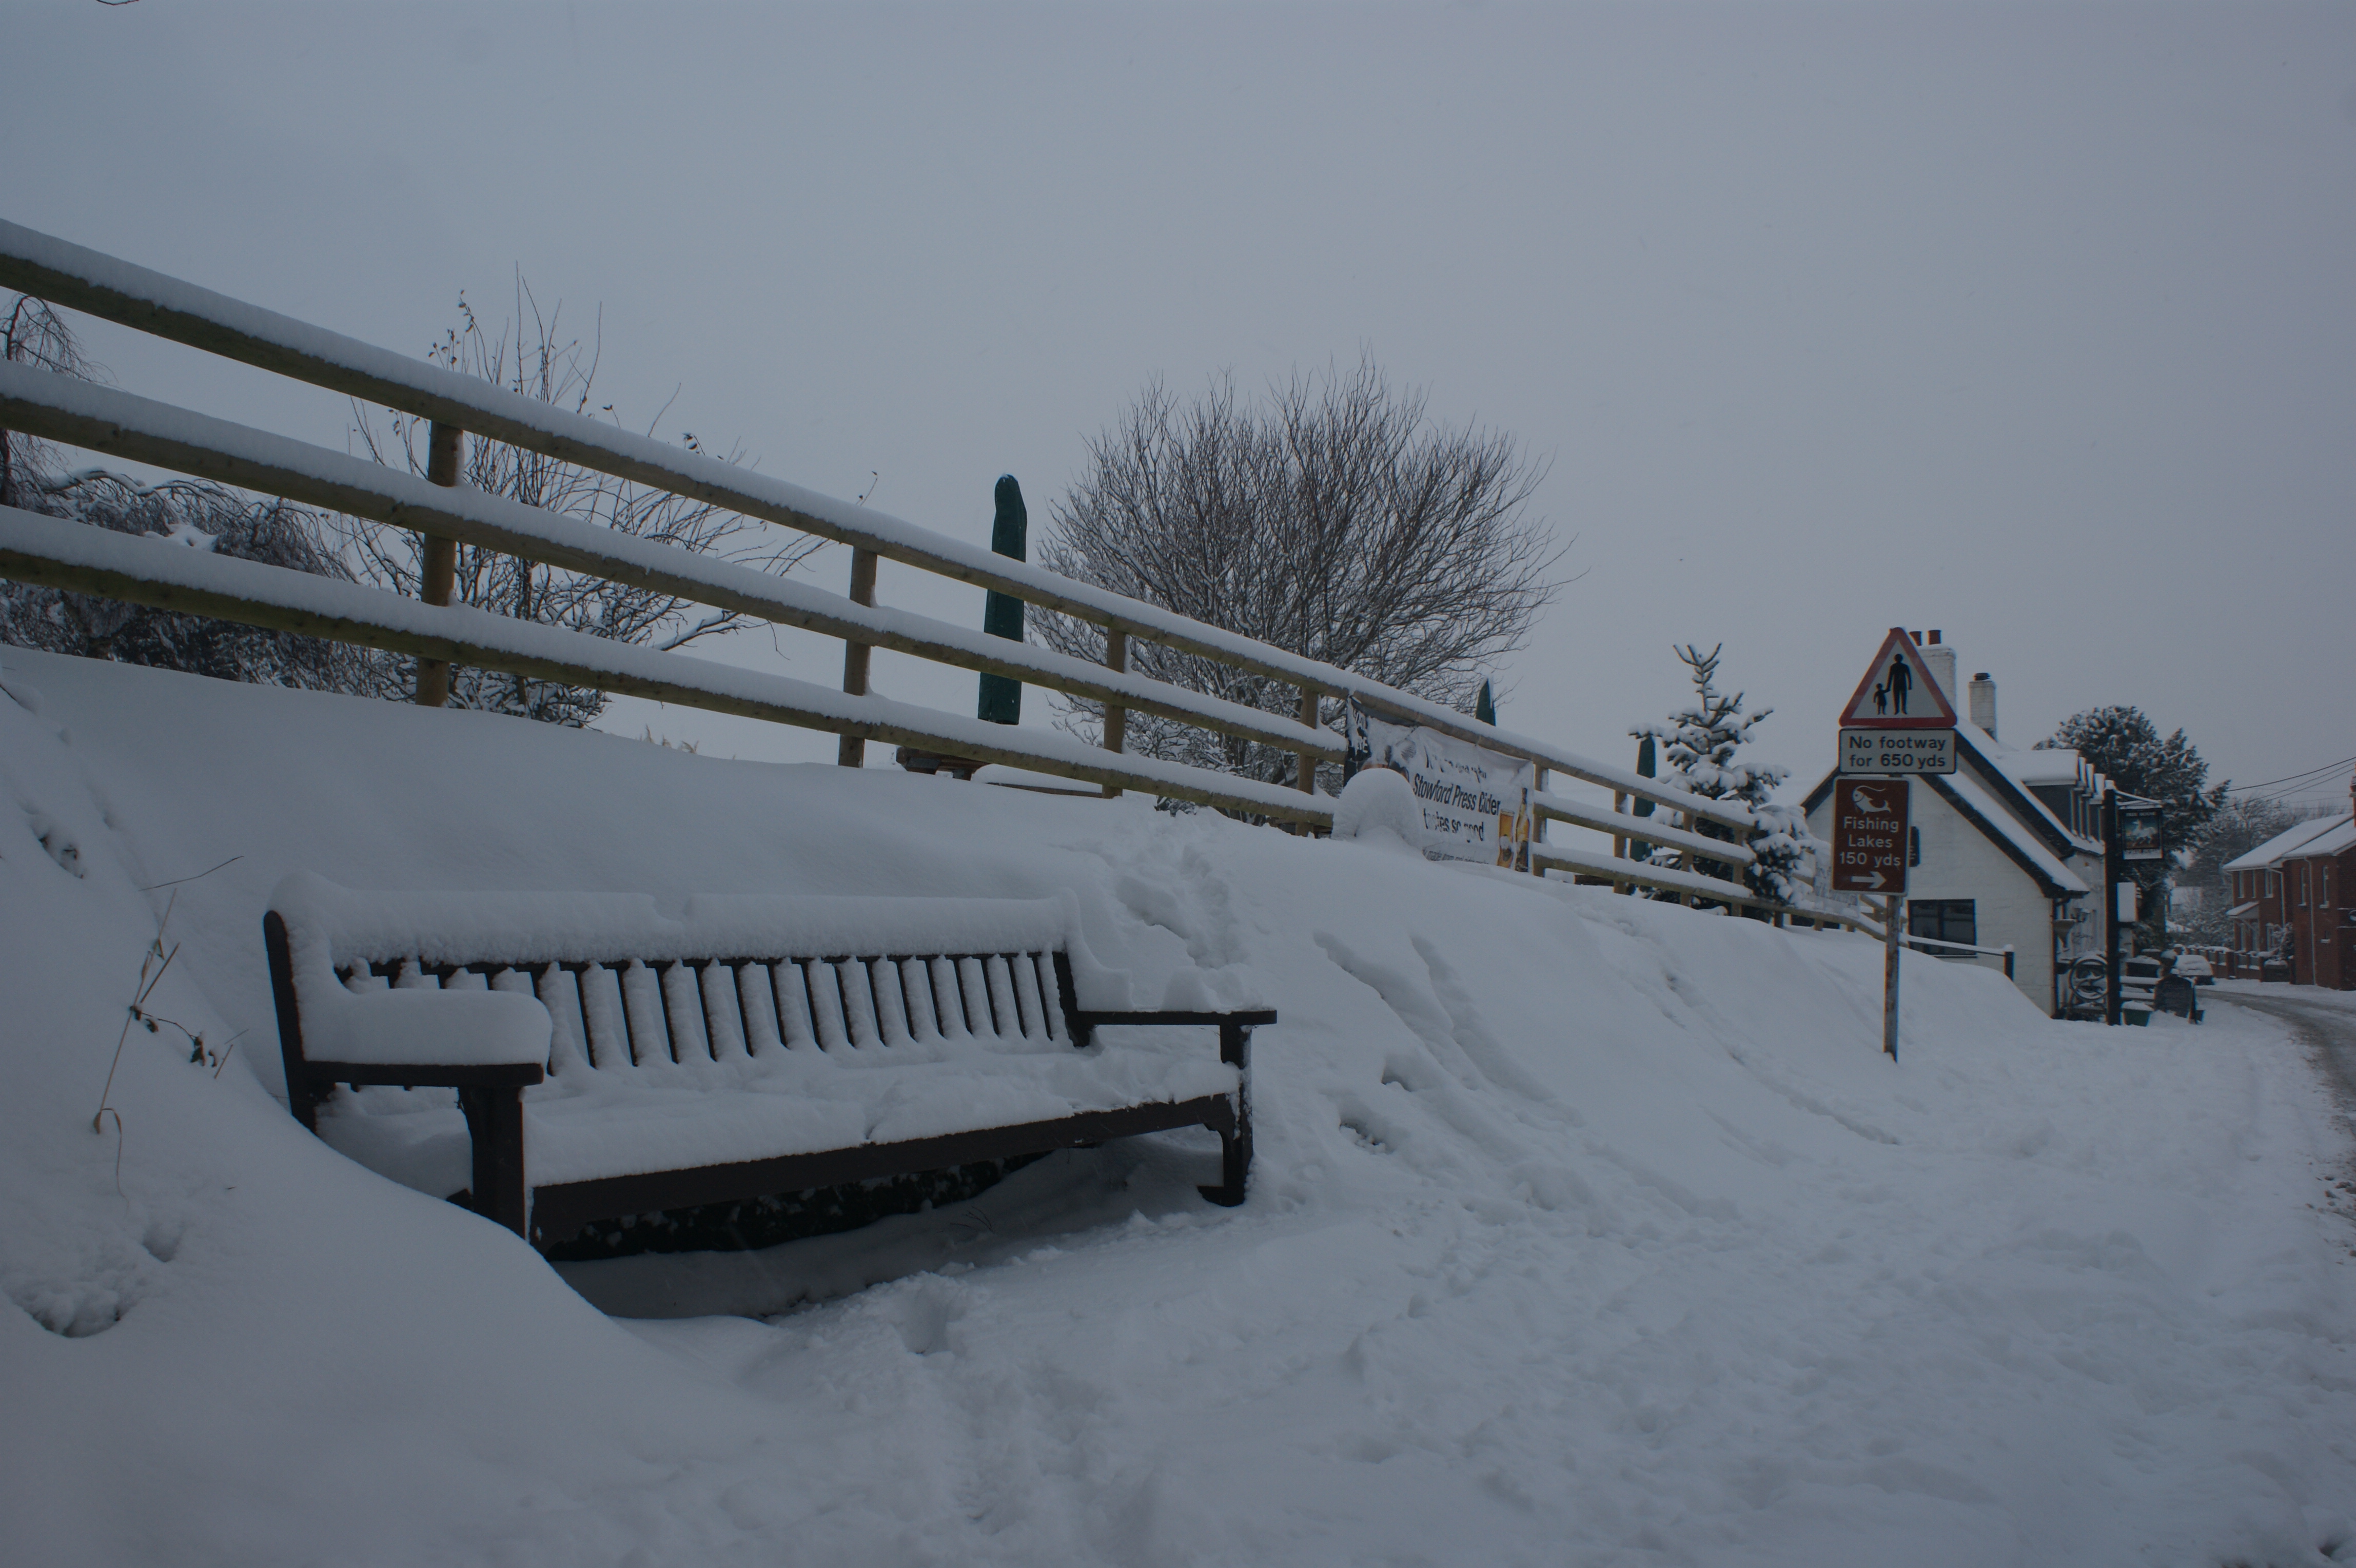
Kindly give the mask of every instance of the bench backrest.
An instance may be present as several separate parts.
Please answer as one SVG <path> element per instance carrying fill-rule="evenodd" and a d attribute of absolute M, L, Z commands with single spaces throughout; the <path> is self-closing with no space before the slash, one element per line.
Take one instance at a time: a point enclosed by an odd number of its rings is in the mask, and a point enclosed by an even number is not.
<path fill-rule="evenodd" d="M 282 884 L 271 905 L 285 923 L 295 993 L 331 983 L 355 992 L 389 986 L 523 992 L 541 1001 L 553 1022 L 549 1074 L 671 1072 L 706 1063 L 756 1062 L 776 1053 L 882 1049 L 916 1056 L 975 1048 L 1042 1049 L 1072 1045 L 1067 1015 L 1085 1007 L 1128 1006 L 1126 977 L 1096 965 L 1076 936 L 1074 900 L 739 897 L 697 897 L 674 918 L 640 895 L 360 893 L 301 873 Z"/>

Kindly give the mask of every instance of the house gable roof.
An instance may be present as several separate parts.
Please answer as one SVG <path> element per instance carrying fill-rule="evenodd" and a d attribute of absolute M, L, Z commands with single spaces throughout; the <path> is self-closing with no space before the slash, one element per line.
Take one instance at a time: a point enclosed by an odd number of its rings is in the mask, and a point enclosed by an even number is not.
<path fill-rule="evenodd" d="M 2303 843 L 2294 851 L 2285 855 L 2284 859 L 2301 859 L 2334 856 L 2356 847 L 2356 820 L 2342 815 L 2337 827 Z"/>
<path fill-rule="evenodd" d="M 2228 873 L 2274 869 L 2281 860 L 2297 852 L 2305 853 L 2301 847 L 2352 820 L 2350 812 L 2335 816 L 2313 819 L 2297 823 L 2227 864 L 2222 869 Z"/>
<path fill-rule="evenodd" d="M 1995 741 L 1976 726 L 1966 724 L 1956 726 L 1958 752 L 1976 765 L 1983 779 L 2021 821 L 2029 825 L 2045 842 L 2049 850 L 2059 857 L 2074 853 L 2100 855 L 2104 848 L 2098 840 L 2082 837 L 2071 832 L 2004 762 Z M 2070 777 L 2074 778 L 2078 759 L 2073 753 Z"/>
<path fill-rule="evenodd" d="M 2078 896 L 2090 892 L 2088 885 L 2062 863 L 2031 829 L 2007 811 L 1976 779 L 1959 774 L 1952 776 L 1928 776 L 1926 780 L 1937 793 L 2035 880 L 2049 899 Z"/>

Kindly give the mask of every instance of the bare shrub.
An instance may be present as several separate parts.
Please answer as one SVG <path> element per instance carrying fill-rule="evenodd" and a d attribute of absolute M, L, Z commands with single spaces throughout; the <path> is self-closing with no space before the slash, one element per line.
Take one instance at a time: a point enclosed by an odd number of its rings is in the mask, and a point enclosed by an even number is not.
<path fill-rule="evenodd" d="M 715 554 L 783 575 L 809 556 L 822 542 L 720 509 L 493 440 L 466 439 L 460 483 L 477 490 L 693 553 Z M 669 650 L 757 623 L 745 617 L 659 592 L 587 576 L 463 543 L 458 547 L 452 602 L 603 638 Z M 561 306 L 544 313 L 519 277 L 515 325 L 489 333 L 462 294 L 459 319 L 429 351 L 435 362 L 548 404 L 618 420 L 612 403 L 595 403 L 598 338 L 585 344 L 562 333 Z M 605 708 L 605 694 L 591 689 L 460 667 L 452 670 L 449 705 L 502 712 L 569 725 L 586 725 Z M 414 597 L 421 592 L 423 539 L 411 531 L 353 517 L 336 520 L 359 579 Z M 425 475 L 430 423 L 398 413 L 377 413 L 356 403 L 356 441 L 375 461 Z M 414 693 L 415 660 L 400 661 L 404 693 Z M 698 454 L 705 449 L 691 431 L 680 443 Z"/>
<path fill-rule="evenodd" d="M 1054 509 L 1038 559 L 1050 569 L 1470 712 L 1487 665 L 1523 646 L 1530 623 L 1560 586 L 1550 575 L 1561 554 L 1526 505 L 1544 471 L 1522 460 L 1509 434 L 1433 425 L 1421 391 L 1394 389 L 1377 368 L 1363 360 L 1354 371 L 1293 376 L 1259 408 L 1241 406 L 1228 377 L 1189 403 L 1153 381 L 1111 427 L 1088 443 L 1088 467 Z M 1294 776 L 1292 753 L 1135 712 L 1128 716 L 1127 750 L 1276 782 Z M 1293 714 L 1300 700 L 1293 685 L 1132 638 L 1130 668 L 1151 677 L 1270 712 Z M 1030 623 L 1047 647 L 1092 660 L 1104 658 L 1104 628 L 1033 607 Z M 1100 733 L 1101 705 L 1066 697 L 1063 725 L 1092 738 Z M 1326 702 L 1319 722 L 1339 724 L 1339 703 Z"/>

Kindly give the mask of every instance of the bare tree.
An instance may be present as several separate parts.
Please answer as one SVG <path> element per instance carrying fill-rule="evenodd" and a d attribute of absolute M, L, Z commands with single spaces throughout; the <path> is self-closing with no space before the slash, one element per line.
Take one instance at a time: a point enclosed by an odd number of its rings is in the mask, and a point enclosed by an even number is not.
<path fill-rule="evenodd" d="M 103 372 L 82 352 L 71 329 L 48 303 L 30 295 L 16 295 L 0 325 L 0 359 L 84 380 L 102 380 Z M 56 465 L 56 453 L 50 446 L 16 431 L 0 431 L 0 504 L 29 507 Z"/>
<path fill-rule="evenodd" d="M 399 674 L 389 655 L 305 636 L 33 585 L 0 582 L 0 643 L 259 683 L 363 694 L 385 694 Z M 259 499 L 205 481 L 174 480 L 152 486 L 102 469 L 89 468 L 42 482 L 32 509 L 118 532 L 155 537 L 217 554 L 348 581 L 351 575 L 325 538 L 317 515 L 283 501 Z"/>
<path fill-rule="evenodd" d="M 354 693 L 380 692 L 388 683 L 391 665 L 385 655 L 305 637 L 24 583 L 0 582 L 0 643 L 254 682 Z M 348 580 L 351 574 L 324 535 L 318 517 L 305 509 L 200 480 L 177 479 L 149 484 L 98 467 L 63 471 L 56 447 L 18 432 L 0 433 L 0 502 L 126 534 L 153 536 L 211 553 Z M 84 354 L 70 325 L 45 301 L 19 295 L 0 317 L 0 349 L 8 360 L 84 380 L 102 380 L 105 372 Z"/>
<path fill-rule="evenodd" d="M 477 490 L 698 553 L 712 553 L 783 575 L 819 548 L 821 542 L 720 509 L 498 442 L 469 437 L 460 482 Z M 453 602 L 600 637 L 669 650 L 754 624 L 748 618 L 661 593 L 599 579 L 462 543 L 458 548 Z M 544 314 L 521 277 L 517 278 L 514 338 L 506 325 L 491 335 L 461 294 L 459 319 L 428 352 L 436 362 L 552 405 L 616 419 L 613 404 L 594 402 L 599 341 L 566 338 L 561 327 L 562 306 Z M 604 710 L 605 693 L 519 676 L 461 668 L 451 671 L 450 705 L 498 711 L 568 725 L 585 725 Z M 337 520 L 361 579 L 413 596 L 421 587 L 423 541 L 412 532 L 355 518 Z M 356 403 L 356 441 L 376 461 L 425 474 L 429 422 L 393 412 L 377 417 Z M 691 431 L 680 440 L 691 451 L 705 451 Z M 406 660 L 404 682 L 413 693 L 414 660 Z"/>
<path fill-rule="evenodd" d="M 1113 426 L 1088 443 L 1089 467 L 1053 510 L 1039 560 L 1048 568 L 1470 712 L 1487 665 L 1522 646 L 1533 619 L 1561 585 L 1549 575 L 1561 555 L 1526 506 L 1544 471 L 1522 460 L 1509 434 L 1433 425 L 1420 390 L 1395 390 L 1378 368 L 1363 360 L 1353 371 L 1292 376 L 1258 409 L 1239 406 L 1231 378 L 1221 377 L 1191 403 L 1152 381 Z M 1293 777 L 1292 753 L 1132 712 L 1126 729 L 1129 750 L 1277 782 Z M 1130 669 L 1157 679 L 1274 713 L 1293 714 L 1299 700 L 1294 686 L 1151 643 L 1130 642 Z M 1104 628 L 1034 607 L 1031 623 L 1047 647 L 1094 660 L 1104 657 Z M 1061 724 L 1083 735 L 1099 734 L 1100 705 L 1067 698 Z M 1326 703 L 1320 723 L 1338 723 L 1339 703 Z"/>

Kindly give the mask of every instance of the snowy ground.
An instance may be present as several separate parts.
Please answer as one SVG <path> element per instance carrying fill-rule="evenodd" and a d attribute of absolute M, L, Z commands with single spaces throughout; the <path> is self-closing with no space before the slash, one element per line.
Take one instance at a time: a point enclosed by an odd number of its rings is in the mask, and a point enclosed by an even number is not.
<path fill-rule="evenodd" d="M 4 652 L 0 733 L 0 1553 L 12 1563 L 2308 1563 L 2356 1557 L 2356 1226 L 2328 1097 L 2279 1024 L 2233 1005 L 2137 1030 L 2048 1023 L 1990 972 L 1908 955 L 1904 1060 L 1879 1057 L 1879 948 L 1221 822 L 911 777 L 723 762 L 599 736 Z M 269 887 L 297 865 L 356 886 L 997 894 L 1077 890 L 1100 958 L 1132 970 L 1144 1002 L 1190 963 L 1213 990 L 1283 1011 L 1257 1044 L 1261 1159 L 1246 1208 L 1203 1205 L 1215 1145 L 1180 1134 L 1050 1158 L 969 1205 L 762 1254 L 630 1260 L 552 1272 L 505 1232 L 353 1166 L 300 1131 L 281 1106 L 257 920 Z M 153 1006 L 231 1054 L 218 1076 L 168 1027 L 123 1050 L 102 1134 L 91 1129 L 142 952 L 175 893 L 166 940 L 183 944 Z"/>
<path fill-rule="evenodd" d="M 2202 988 L 2226 998 L 2244 997 L 2281 1002 L 2305 1009 L 2356 1014 L 2356 991 L 2334 991 L 2309 984 L 2295 986 L 2280 983 L 2265 983 L 2244 979 L 2220 980 L 2211 987 Z"/>

